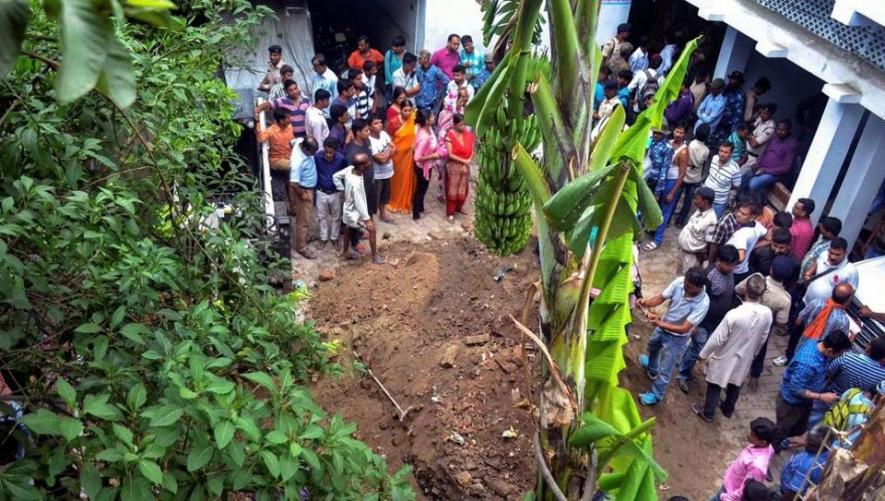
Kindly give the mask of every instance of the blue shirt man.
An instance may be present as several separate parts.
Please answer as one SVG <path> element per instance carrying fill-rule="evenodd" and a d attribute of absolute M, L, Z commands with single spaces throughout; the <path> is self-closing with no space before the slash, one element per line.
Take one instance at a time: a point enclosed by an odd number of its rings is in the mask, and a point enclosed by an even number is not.
<path fill-rule="evenodd" d="M 429 63 L 430 59 L 429 53 L 422 51 L 416 71 L 418 80 L 421 87 L 419 92 L 415 97 L 416 106 L 420 109 L 430 109 L 444 96 L 449 79 L 440 68 Z"/>
<path fill-rule="evenodd" d="M 664 188 L 664 180 L 672 162 L 674 151 L 672 147 L 667 140 L 664 131 L 657 130 L 653 132 L 653 140 L 648 150 L 648 157 L 649 159 L 648 170 L 645 174 L 646 179 L 654 180 L 656 192 Z"/>
<path fill-rule="evenodd" d="M 336 192 L 336 188 L 333 179 L 333 175 L 347 167 L 345 156 L 341 153 L 330 149 L 335 152 L 332 154 L 331 159 L 327 158 L 329 156 L 325 150 L 318 152 L 313 156 L 317 175 L 316 188 L 326 194 L 332 194 Z"/>
<path fill-rule="evenodd" d="M 306 155 L 303 149 L 305 139 L 297 140 L 292 152 L 290 159 L 290 175 L 289 182 L 296 184 L 305 189 L 312 189 L 316 187 L 317 183 L 317 170 L 313 155 Z"/>
<path fill-rule="evenodd" d="M 697 111 L 698 118 L 695 125 L 694 131 L 696 132 L 698 128 L 701 124 L 708 124 L 711 131 L 714 131 L 718 126 L 725 111 L 726 103 L 726 98 L 722 91 L 724 84 L 723 79 L 715 79 L 711 84 L 710 93 L 701 103 Z"/>

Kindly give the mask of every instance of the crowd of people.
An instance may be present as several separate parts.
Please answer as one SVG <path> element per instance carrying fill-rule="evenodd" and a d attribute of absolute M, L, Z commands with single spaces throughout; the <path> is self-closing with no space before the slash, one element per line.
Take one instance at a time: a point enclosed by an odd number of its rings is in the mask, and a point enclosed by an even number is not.
<path fill-rule="evenodd" d="M 269 97 L 255 109 L 255 122 L 260 125 L 259 114 L 266 113 L 272 118 L 270 127 L 256 126 L 258 140 L 268 144 L 273 200 L 285 203 L 291 222 L 291 248 L 308 260 L 331 244 L 347 259 L 361 259 L 359 239 L 367 237 L 374 263 L 385 262 L 377 251 L 376 223 L 397 224 L 394 213 L 410 214 L 415 221 L 428 211 L 424 198 L 434 178 L 438 179 L 439 199 L 451 224 L 465 211 L 472 162 L 475 152 L 475 136 L 463 120 L 466 105 L 494 71 L 494 59 L 478 50 L 470 35 L 450 34 L 445 46 L 434 52 L 419 50 L 417 55 L 407 51 L 405 38 L 396 35 L 385 54 L 372 47 L 367 36 L 359 36 L 356 48 L 347 59 L 347 68 L 332 70 L 321 53 L 312 57 L 312 72 L 307 82 L 295 82 L 293 67 L 284 62 L 280 46 L 270 46 L 267 72 L 257 88 Z M 310 223 L 315 211 L 319 222 L 319 235 L 310 235 Z M 318 237 L 314 249 L 309 244 L 313 236 Z"/>
<path fill-rule="evenodd" d="M 848 242 L 839 236 L 843 222 L 833 217 L 821 217 L 816 229 L 810 219 L 820 204 L 802 197 L 788 211 L 777 211 L 767 204 L 767 192 L 777 181 L 787 183 L 797 161 L 798 145 L 788 118 L 775 119 L 779 106 L 762 100 L 772 85 L 764 76 L 745 90 L 743 73 L 732 70 L 726 79 L 712 78 L 703 58 L 693 58 L 678 97 L 665 108 L 665 126 L 653 130 L 644 167 L 645 179 L 657 197 L 664 219 L 641 249 L 651 253 L 661 246 L 672 221 L 676 225 L 680 275 L 661 292 L 635 303 L 655 328 L 639 361 L 651 382 L 649 390 L 639 395 L 640 404 L 654 406 L 661 402 L 674 376 L 681 391 L 689 395 L 704 363 L 705 398 L 689 405 L 690 411 L 709 424 L 719 415 L 731 419 L 743 387 L 756 392 L 771 335 L 789 337 L 785 353 L 772 361 L 786 367 L 775 403 L 776 421 L 760 417 L 751 423 L 748 444 L 724 474 L 722 487 L 712 500 L 788 500 L 818 482 L 830 447 L 849 447 L 877 401 L 885 392 L 885 337 L 874 340 L 863 354 L 852 349 L 852 337 L 847 310 L 860 279 L 849 258 Z M 647 106 L 680 53 L 681 37 L 676 33 L 657 43 L 630 45 L 630 26 L 624 23 L 602 48 L 603 62 L 596 88 L 595 134 L 618 106 L 624 107 L 629 122 Z M 777 486 L 766 486 L 772 456 L 793 449 L 799 450 L 788 460 Z M 860 316 L 883 317 L 863 307 Z M 663 313 L 653 311 L 666 303 Z"/>
<path fill-rule="evenodd" d="M 645 179 L 658 198 L 664 221 L 641 248 L 651 253 L 661 246 L 672 221 L 677 230 L 680 275 L 661 292 L 636 302 L 644 317 L 656 326 L 640 363 L 651 381 L 650 390 L 639 395 L 640 404 L 654 406 L 661 402 L 675 374 L 680 390 L 687 394 L 698 381 L 699 365 L 704 365 L 705 398 L 689 407 L 705 423 L 732 417 L 743 387 L 756 392 L 771 335 L 789 337 L 787 350 L 772 362 L 786 368 L 776 400 L 776 421 L 760 418 L 752 422 L 747 446 L 725 473 L 722 487 L 713 499 L 791 499 L 817 481 L 829 447 L 849 447 L 877 399 L 885 392 L 885 337 L 874 340 L 864 354 L 853 350 L 847 310 L 860 279 L 848 256 L 848 243 L 840 235 L 842 221 L 823 216 L 815 228 L 811 218 L 820 203 L 802 197 L 787 211 L 776 211 L 765 202 L 771 185 L 788 180 L 797 162 L 798 146 L 788 118 L 776 119 L 778 105 L 761 100 L 772 86 L 764 76 L 745 90 L 743 73 L 732 70 L 727 79 L 713 78 L 703 58 L 693 58 L 679 96 L 665 108 L 666 126 L 653 130 L 644 167 Z M 274 199 L 286 202 L 294 223 L 292 247 L 307 259 L 316 257 L 309 245 L 309 222 L 316 210 L 319 220 L 318 251 L 332 243 L 344 258 L 359 259 L 359 241 L 366 233 L 375 263 L 383 262 L 377 251 L 375 221 L 396 225 L 393 214 L 404 213 L 417 220 L 427 211 L 425 196 L 435 176 L 448 221 L 463 213 L 476 139 L 464 122 L 464 109 L 494 69 L 494 61 L 480 52 L 469 36 L 452 34 L 440 50 L 409 53 L 403 37 L 395 37 L 384 54 L 372 47 L 367 37 L 360 37 L 344 68 L 332 71 L 321 54 L 314 55 L 305 95 L 275 46 L 270 48 L 269 70 L 259 86 L 270 98 L 255 111 L 272 113 L 273 125 L 257 131 L 259 140 L 268 142 Z M 618 105 L 625 109 L 629 121 L 648 106 L 681 52 L 682 37 L 673 33 L 659 43 L 630 44 L 630 26 L 624 23 L 602 47 L 603 58 L 596 89 L 593 134 L 598 134 Z M 797 448 L 774 489 L 766 485 L 769 463 L 774 454 Z M 882 319 L 882 315 L 863 307 L 859 315 Z"/>

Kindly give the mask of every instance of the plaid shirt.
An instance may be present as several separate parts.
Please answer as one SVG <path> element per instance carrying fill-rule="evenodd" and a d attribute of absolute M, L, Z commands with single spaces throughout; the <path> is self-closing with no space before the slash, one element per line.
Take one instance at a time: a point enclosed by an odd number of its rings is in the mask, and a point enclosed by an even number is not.
<path fill-rule="evenodd" d="M 738 223 L 734 217 L 733 213 L 729 213 L 724 216 L 717 224 L 713 233 L 708 242 L 720 245 L 725 245 L 739 227 Z"/>
<path fill-rule="evenodd" d="M 780 387 L 780 396 L 787 403 L 793 405 L 803 405 L 811 402 L 802 396 L 805 390 L 818 393 L 824 390 L 828 360 L 818 348 L 818 343 L 814 341 L 808 341 L 800 344 L 784 373 L 782 383 Z"/>

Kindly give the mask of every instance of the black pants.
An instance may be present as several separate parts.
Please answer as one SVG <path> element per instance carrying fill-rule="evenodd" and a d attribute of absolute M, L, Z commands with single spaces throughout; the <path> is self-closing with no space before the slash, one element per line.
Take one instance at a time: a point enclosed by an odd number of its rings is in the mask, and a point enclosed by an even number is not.
<path fill-rule="evenodd" d="M 769 341 L 771 336 L 769 334 L 758 353 L 753 360 L 750 371 L 750 377 L 758 379 L 761 375 L 763 370 L 765 357 L 767 352 L 767 345 Z"/>
<path fill-rule="evenodd" d="M 719 404 L 722 388 L 714 383 L 708 383 L 703 413 L 705 417 L 711 419 L 715 416 L 716 408 Z M 741 387 L 729 383 L 726 388 L 726 397 L 722 405 L 722 412 L 726 417 L 730 417 L 734 411 L 735 406 L 739 396 Z"/>
<path fill-rule="evenodd" d="M 676 224 L 683 227 L 687 222 L 689 214 L 693 207 L 693 198 L 696 190 L 699 186 L 699 183 L 694 183 L 692 184 L 683 184 L 680 194 L 684 195 L 681 208 L 677 217 L 676 218 Z"/>
<path fill-rule="evenodd" d="M 772 444 L 776 451 L 781 450 L 780 443 L 783 439 L 803 434 L 806 430 L 812 407 L 811 401 L 805 401 L 800 404 L 788 404 L 779 394 L 776 403 L 776 433 L 775 442 Z"/>
<path fill-rule="evenodd" d="M 414 168 L 417 180 L 417 185 L 413 197 L 412 205 L 413 213 L 413 217 L 418 216 L 425 211 L 424 202 L 425 196 L 429 186 L 430 182 L 429 180 L 425 179 L 423 169 L 415 165 Z"/>

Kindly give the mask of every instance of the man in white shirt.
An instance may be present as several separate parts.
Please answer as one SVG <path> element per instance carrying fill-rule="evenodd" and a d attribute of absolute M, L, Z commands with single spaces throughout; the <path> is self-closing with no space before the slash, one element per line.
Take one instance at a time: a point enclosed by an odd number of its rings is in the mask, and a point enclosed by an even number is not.
<path fill-rule="evenodd" d="M 323 144 L 325 140 L 329 135 L 329 130 L 328 123 L 324 115 L 324 110 L 328 108 L 329 102 L 331 98 L 330 93 L 324 89 L 318 89 L 314 96 L 314 103 L 305 111 L 305 128 L 307 136 L 316 140 L 317 144 Z"/>
<path fill-rule="evenodd" d="M 777 109 L 777 105 L 773 103 L 761 105 L 758 111 L 758 116 L 754 123 L 754 127 L 752 132 L 747 132 L 741 137 L 746 141 L 747 147 L 747 161 L 742 167 L 743 172 L 749 172 L 757 162 L 760 155 L 764 152 L 765 148 L 775 134 L 776 126 L 773 116 Z"/>
<path fill-rule="evenodd" d="M 715 198 L 713 206 L 717 218 L 722 218 L 729 201 L 731 190 L 740 186 L 742 179 L 740 167 L 732 160 L 733 145 L 726 141 L 719 145 L 718 155 L 713 157 L 707 178 L 704 185 L 712 189 L 715 193 Z"/>
<path fill-rule="evenodd" d="M 342 222 L 346 229 L 341 235 L 342 259 L 359 259 L 359 254 L 350 252 L 350 245 L 353 240 L 359 240 L 364 228 L 368 233 L 370 246 L 374 264 L 382 264 L 386 261 L 377 252 L 376 229 L 368 209 L 365 187 L 362 177 L 365 170 L 373 168 L 369 156 L 364 153 L 357 153 L 353 158 L 353 165 L 346 168 L 334 174 L 333 179 L 337 189 L 344 192 L 344 202 L 342 214 Z"/>
<path fill-rule="evenodd" d="M 370 130 L 369 141 L 374 163 L 374 193 L 368 195 L 375 197 L 381 220 L 387 223 L 395 224 L 394 220 L 387 214 L 386 206 L 390 198 L 390 185 L 394 170 L 392 160 L 396 148 L 391 138 L 384 130 L 383 118 L 379 115 L 374 115 L 370 122 Z"/>
<path fill-rule="evenodd" d="M 728 245 L 732 245 L 738 249 L 739 255 L 740 263 L 734 271 L 735 282 L 739 283 L 750 275 L 749 264 L 750 255 L 760 238 L 764 237 L 767 233 L 767 229 L 759 222 L 755 220 L 754 224 L 738 229 L 727 242 Z"/>
<path fill-rule="evenodd" d="M 403 65 L 393 73 L 393 83 L 394 87 L 401 87 L 405 89 L 407 97 L 412 98 L 420 92 L 421 87 L 418 81 L 416 69 L 417 57 L 413 54 L 408 52 L 403 55 Z"/>
<path fill-rule="evenodd" d="M 313 73 L 309 77 L 309 87 L 311 95 L 315 95 L 317 90 L 323 89 L 330 93 L 330 104 L 337 96 L 337 84 L 339 79 L 332 70 L 327 67 L 325 57 L 321 54 L 316 54 L 312 60 Z M 330 118 L 328 104 L 323 110 L 324 115 L 327 119 Z"/>
<path fill-rule="evenodd" d="M 660 55 L 654 54 L 649 57 L 649 64 L 647 69 L 635 73 L 633 78 L 627 87 L 629 92 L 633 94 L 633 110 L 636 112 L 642 111 L 645 107 L 645 99 L 652 90 L 659 88 L 660 76 L 658 69 L 662 61 Z M 650 82 L 654 82 L 653 86 L 649 87 Z"/>
<path fill-rule="evenodd" d="M 803 277 L 809 284 L 803 299 L 806 305 L 815 300 L 825 301 L 830 298 L 836 285 L 843 283 L 848 283 L 856 290 L 858 286 L 858 274 L 853 264 L 849 262 L 847 257 L 848 249 L 848 242 L 843 237 L 836 237 L 831 242 L 827 253 L 822 253 L 815 263 L 806 271 Z"/>
<path fill-rule="evenodd" d="M 468 96 L 468 103 L 472 100 L 475 92 L 473 86 L 468 83 L 466 76 L 466 71 L 464 67 L 459 64 L 453 68 L 453 78 L 448 82 L 446 90 L 446 96 L 444 102 L 445 105 L 450 105 L 457 101 L 459 90 L 462 88 L 466 89 Z"/>
<path fill-rule="evenodd" d="M 697 209 L 690 217 L 688 221 L 679 234 L 677 243 L 680 251 L 682 267 L 681 273 L 685 273 L 689 268 L 702 265 L 707 252 L 707 243 L 711 238 L 717 223 L 717 219 L 712 207 L 715 196 L 713 190 L 707 187 L 702 187 L 694 191 L 693 204 Z"/>

